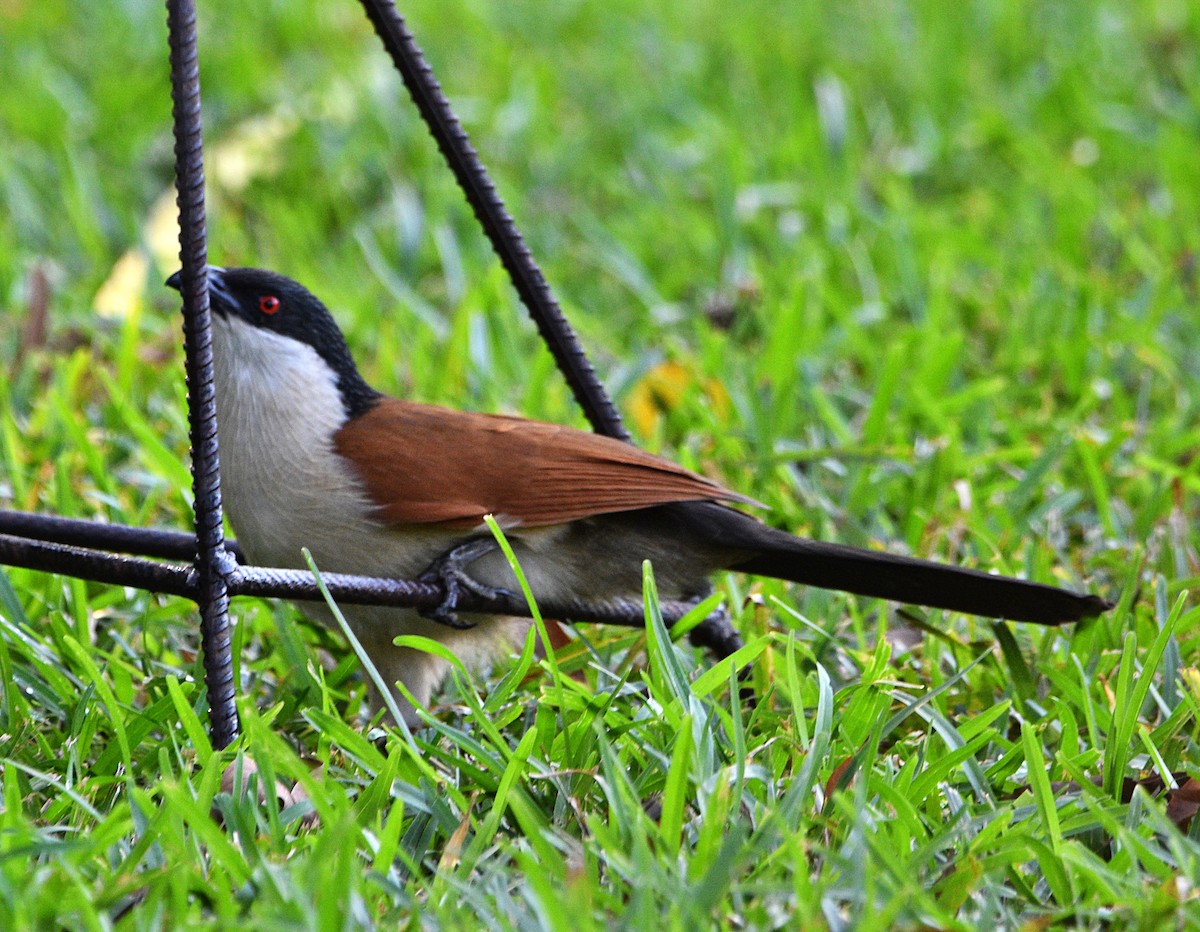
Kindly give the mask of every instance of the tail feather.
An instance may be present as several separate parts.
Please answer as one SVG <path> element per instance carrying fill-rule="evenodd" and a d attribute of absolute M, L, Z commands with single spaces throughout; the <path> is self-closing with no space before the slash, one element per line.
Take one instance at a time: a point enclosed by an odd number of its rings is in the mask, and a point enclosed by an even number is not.
<path fill-rule="evenodd" d="M 872 597 L 1002 619 L 1056 625 L 1096 616 L 1113 606 L 1095 595 L 1077 594 L 1051 586 L 919 559 L 801 538 L 773 528 L 740 511 L 714 502 L 684 502 L 645 511 L 666 541 L 689 541 L 694 553 L 706 553 L 710 569 L 723 568 Z"/>
<path fill-rule="evenodd" d="M 1051 586 L 903 556 L 804 539 L 762 526 L 759 544 L 770 543 L 769 547 L 728 568 L 739 571 L 867 596 L 1002 619 L 1056 625 L 1096 616 L 1113 606 L 1098 596 L 1076 594 Z"/>

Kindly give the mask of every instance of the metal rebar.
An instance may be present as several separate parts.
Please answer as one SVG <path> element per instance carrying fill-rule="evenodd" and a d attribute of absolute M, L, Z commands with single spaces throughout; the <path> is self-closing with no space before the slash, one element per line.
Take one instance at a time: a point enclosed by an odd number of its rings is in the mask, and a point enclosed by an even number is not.
<path fill-rule="evenodd" d="M 595 373 L 538 266 L 418 46 L 391 0 L 360 0 L 364 8 L 479 221 L 590 423 L 597 432 L 626 441 L 631 439 L 617 411 Z"/>
<path fill-rule="evenodd" d="M 175 560 L 193 560 L 198 549 L 195 533 L 137 527 L 50 515 L 0 509 L 0 534 L 120 553 Z M 240 562 L 245 562 L 236 541 L 226 539 L 223 546 Z"/>
<path fill-rule="evenodd" d="M 205 675 L 213 744 L 222 749 L 236 738 L 238 731 L 228 618 L 229 595 L 225 578 L 234 562 L 224 548 L 209 306 L 201 107 L 194 0 L 167 0 L 175 148 L 175 166 L 180 229 L 181 289 L 182 296 L 197 549 L 195 565 Z"/>
<path fill-rule="evenodd" d="M 164 564 L 141 559 L 121 556 L 85 548 L 45 541 L 38 541 L 0 533 L 0 564 L 65 575 L 112 585 L 126 586 L 192 598 L 196 595 L 191 566 Z"/>
<path fill-rule="evenodd" d="M 322 572 L 321 577 L 333 600 L 362 605 L 400 605 L 421 609 L 431 609 L 441 604 L 445 593 L 439 584 Z M 253 567 L 244 567 L 231 579 L 230 586 L 234 594 L 319 601 L 322 597 L 313 575 L 309 571 Z M 644 625 L 644 608 L 641 599 L 613 598 L 604 600 L 571 599 L 539 602 L 539 610 L 545 617 L 637 627 Z M 501 592 L 490 598 L 464 590 L 456 601 L 456 611 L 463 613 L 530 617 L 530 608 L 519 594 Z M 692 602 L 665 600 L 660 603 L 665 621 L 670 624 L 682 617 L 694 606 Z"/>
<path fill-rule="evenodd" d="M 0 563 L 192 598 L 200 608 L 202 641 L 214 742 L 223 747 L 237 735 L 227 610 L 229 596 L 238 594 L 320 601 L 322 597 L 313 576 L 305 571 L 235 566 L 237 544 L 223 538 L 207 285 L 203 167 L 194 1 L 167 0 L 181 233 L 182 287 L 196 514 L 196 535 L 0 509 Z M 599 432 L 629 439 L 613 408 L 414 41 L 390 2 L 362 1 L 442 149 L 585 411 Z M 434 584 L 326 573 L 322 577 L 334 598 L 345 603 L 429 608 L 441 604 L 444 592 Z M 639 599 L 613 599 L 600 603 L 576 600 L 540 605 L 546 617 L 640 627 L 644 610 Z M 742 642 L 727 620 L 714 615 L 693 630 L 691 640 L 725 657 Z M 528 616 L 528 607 L 517 597 L 489 600 L 465 593 L 458 608 L 464 612 Z M 663 602 L 663 617 L 670 623 L 685 615 L 690 603 Z M 119 556 L 111 551 L 195 562 L 190 566 Z"/>
<path fill-rule="evenodd" d="M 198 600 L 203 589 L 196 567 L 179 563 L 162 563 L 47 541 L 37 541 L 0 533 L 0 564 L 60 574 L 111 585 L 129 586 Z M 440 605 L 445 594 L 438 584 L 322 572 L 322 581 L 335 601 L 351 604 L 428 609 Z M 240 567 L 230 571 L 226 578 L 228 594 L 320 602 L 325 599 L 315 578 L 310 571 L 259 567 Z M 639 599 L 618 598 L 601 601 L 573 599 L 538 604 L 543 616 L 638 628 L 643 624 L 644 608 Z M 456 609 L 467 614 L 530 617 L 530 609 L 522 597 L 502 592 L 492 599 L 464 591 Z M 689 602 L 664 600 L 660 605 L 665 622 L 672 624 L 693 608 Z"/>
<path fill-rule="evenodd" d="M 596 432 L 630 442 L 631 438 L 540 270 L 420 49 L 391 0 L 360 0 L 437 144 L 457 180 L 574 395 Z M 726 616 L 712 616 L 692 631 L 691 642 L 697 646 L 707 647 L 722 659 L 742 645 L 741 637 Z"/>

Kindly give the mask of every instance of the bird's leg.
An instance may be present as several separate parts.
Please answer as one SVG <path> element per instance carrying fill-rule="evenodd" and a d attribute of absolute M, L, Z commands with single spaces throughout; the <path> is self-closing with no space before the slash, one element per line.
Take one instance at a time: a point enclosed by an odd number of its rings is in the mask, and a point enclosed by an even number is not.
<path fill-rule="evenodd" d="M 450 549 L 434 560 L 418 578 L 419 582 L 440 584 L 445 592 L 445 598 L 437 607 L 420 611 L 423 617 L 458 630 L 474 628 L 476 623 L 463 621 L 456 612 L 460 594 L 465 591 L 488 600 L 511 598 L 513 594 L 508 590 L 484 585 L 473 578 L 466 572 L 465 567 L 480 557 L 496 550 L 498 546 L 494 539 L 481 537 L 470 539 Z"/>
<path fill-rule="evenodd" d="M 742 647 L 744 643 L 740 635 L 733 626 L 731 617 L 727 607 L 722 602 L 710 615 L 692 629 L 688 637 L 693 646 L 708 649 L 719 659 L 724 659 Z M 688 600 L 689 603 L 698 604 L 711 594 L 712 590 L 709 586 L 705 591 Z"/>

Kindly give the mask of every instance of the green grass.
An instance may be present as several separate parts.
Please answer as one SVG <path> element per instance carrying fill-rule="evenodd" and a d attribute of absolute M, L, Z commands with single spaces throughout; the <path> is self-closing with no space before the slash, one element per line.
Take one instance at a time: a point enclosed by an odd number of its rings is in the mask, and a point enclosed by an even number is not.
<path fill-rule="evenodd" d="M 1098 622 L 1060 631 L 985 622 L 735 577 L 719 580 L 755 657 L 756 703 L 738 703 L 729 670 L 668 641 L 652 610 L 645 633 L 589 629 L 558 677 L 528 651 L 483 679 L 458 676 L 442 695 L 433 726 L 411 738 L 363 728 L 364 686 L 346 645 L 284 605 L 238 600 L 235 642 L 245 739 L 217 754 L 206 741 L 195 610 L 188 602 L 12 569 L 0 573 L 0 928 L 356 927 L 427 924 L 440 928 L 773 927 L 1173 927 L 1199 923 L 1200 828 L 1181 832 L 1142 791 L 1121 802 L 1127 778 L 1196 767 L 1200 570 L 1193 527 L 1200 518 L 1200 271 L 1200 13 L 1189 2 L 745 3 L 490 3 L 462 0 L 404 10 L 639 440 L 770 505 L 770 521 L 802 533 L 1053 580 L 1123 600 Z M 146 224 L 172 179 L 164 15 L 158 4 L 6 1 L 0 16 L 0 505 L 147 525 L 186 527 L 190 513 L 176 295 L 159 285 L 175 261 L 153 258 L 101 316 L 94 298 L 123 254 L 156 256 L 164 238 Z M 200 4 L 213 261 L 271 266 L 310 285 L 335 308 L 370 381 L 406 397 L 583 423 L 354 3 Z M 285 805 L 221 791 L 226 764 L 242 754 L 304 797 Z M 27 335 L 36 277 L 49 282 L 45 340 Z"/>

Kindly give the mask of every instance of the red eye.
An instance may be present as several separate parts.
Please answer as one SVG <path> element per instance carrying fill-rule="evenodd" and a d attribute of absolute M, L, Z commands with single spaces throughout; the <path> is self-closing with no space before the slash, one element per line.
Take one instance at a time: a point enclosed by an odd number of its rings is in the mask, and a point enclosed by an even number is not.
<path fill-rule="evenodd" d="M 278 298 L 272 295 L 268 295 L 260 298 L 259 306 L 262 313 L 269 315 L 275 314 L 280 309 L 280 302 Z"/>

